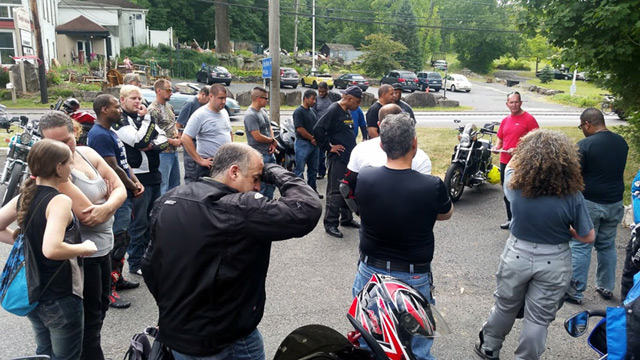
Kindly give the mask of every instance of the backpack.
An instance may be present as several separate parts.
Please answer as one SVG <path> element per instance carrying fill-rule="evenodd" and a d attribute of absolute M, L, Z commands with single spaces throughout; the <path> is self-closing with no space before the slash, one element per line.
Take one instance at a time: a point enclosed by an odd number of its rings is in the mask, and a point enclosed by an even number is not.
<path fill-rule="evenodd" d="M 157 339 L 158 329 L 157 327 L 148 327 L 141 333 L 135 334 L 130 341 L 130 345 L 124 357 L 124 360 L 175 360 L 170 350 L 162 342 Z M 152 345 L 148 337 L 149 336 L 155 339 Z"/>

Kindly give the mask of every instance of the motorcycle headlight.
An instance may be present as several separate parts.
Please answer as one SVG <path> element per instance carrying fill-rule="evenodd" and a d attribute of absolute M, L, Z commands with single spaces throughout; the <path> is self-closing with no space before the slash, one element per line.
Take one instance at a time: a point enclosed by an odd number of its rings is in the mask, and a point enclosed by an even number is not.
<path fill-rule="evenodd" d="M 30 142 L 32 138 L 32 135 L 26 132 L 20 135 L 20 143 L 23 144 L 28 145 Z"/>
<path fill-rule="evenodd" d="M 460 144 L 462 147 L 466 147 L 470 146 L 471 142 L 471 140 L 469 134 L 462 134 L 460 137 Z"/>

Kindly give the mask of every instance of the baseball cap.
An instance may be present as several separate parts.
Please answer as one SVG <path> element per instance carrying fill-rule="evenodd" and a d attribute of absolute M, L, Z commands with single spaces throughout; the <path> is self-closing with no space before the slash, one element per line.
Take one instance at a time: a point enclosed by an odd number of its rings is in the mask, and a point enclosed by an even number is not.
<path fill-rule="evenodd" d="M 351 86 L 346 89 L 347 90 L 342 90 L 341 92 L 346 95 L 350 95 L 360 99 L 361 97 L 362 99 L 362 91 L 360 87 L 356 86 Z"/>
<path fill-rule="evenodd" d="M 399 83 L 394 83 L 393 85 L 392 83 L 392 87 L 394 90 L 398 89 L 402 89 L 402 85 Z"/>

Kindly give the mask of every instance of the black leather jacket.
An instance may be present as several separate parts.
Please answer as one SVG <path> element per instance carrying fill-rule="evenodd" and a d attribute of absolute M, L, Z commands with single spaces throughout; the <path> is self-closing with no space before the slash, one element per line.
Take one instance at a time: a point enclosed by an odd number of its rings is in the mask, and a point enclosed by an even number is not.
<path fill-rule="evenodd" d="M 278 166 L 267 164 L 265 171 L 271 172 L 282 195 L 279 199 L 271 201 L 256 192 L 240 193 L 234 189 L 209 178 L 173 189 L 161 197 L 155 204 L 152 217 L 151 243 L 143 259 L 143 273 L 146 282 L 159 307 L 159 338 L 170 348 L 182 353 L 197 356 L 211 356 L 231 343 L 251 333 L 262 319 L 265 302 L 265 281 L 269 263 L 271 242 L 304 236 L 315 228 L 322 210 L 317 194 L 300 178 Z"/>

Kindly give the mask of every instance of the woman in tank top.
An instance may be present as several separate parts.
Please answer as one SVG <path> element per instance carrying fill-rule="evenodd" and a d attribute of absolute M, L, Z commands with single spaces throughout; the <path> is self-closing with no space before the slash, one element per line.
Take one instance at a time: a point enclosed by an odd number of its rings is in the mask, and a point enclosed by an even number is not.
<path fill-rule="evenodd" d="M 26 240 L 34 251 L 41 282 L 50 285 L 40 294 L 38 306 L 27 315 L 35 332 L 36 350 L 37 355 L 47 355 L 54 359 L 78 359 L 81 353 L 83 314 L 82 295 L 83 287 L 82 274 L 76 257 L 89 256 L 97 251 L 95 244 L 89 240 L 80 243 L 77 221 L 71 210 L 71 199 L 58 191 L 60 185 L 68 181 L 71 170 L 71 153 L 68 147 L 57 141 L 44 139 L 38 142 L 31 148 L 27 160 L 32 176 L 23 184 L 20 196 L 16 197 L 0 210 L 0 241 L 11 244 L 19 233 L 8 228 L 11 223 L 17 220 L 19 227 L 25 230 Z"/>
<path fill-rule="evenodd" d="M 42 116 L 39 124 L 40 130 L 45 138 L 61 141 L 67 145 L 72 151 L 70 182 L 60 186 L 60 192 L 72 198 L 72 209 L 80 221 L 80 232 L 82 240 L 92 240 L 96 244 L 97 252 L 91 256 L 84 259 L 83 265 L 84 273 L 84 332 L 81 359 L 104 360 L 100 335 L 104 318 L 110 304 L 111 276 L 110 252 L 113 248 L 112 216 L 125 200 L 127 195 L 124 186 L 112 168 L 92 149 L 86 146 L 76 147 L 75 137 L 72 120 L 63 112 L 53 111 Z"/>

